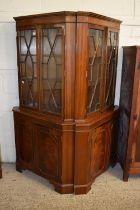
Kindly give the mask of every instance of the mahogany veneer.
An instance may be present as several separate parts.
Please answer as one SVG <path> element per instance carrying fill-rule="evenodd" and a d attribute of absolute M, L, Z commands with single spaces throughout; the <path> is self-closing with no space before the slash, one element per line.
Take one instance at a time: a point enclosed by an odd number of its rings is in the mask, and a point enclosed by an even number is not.
<path fill-rule="evenodd" d="M 116 157 L 116 131 L 118 120 L 118 108 L 114 106 L 114 98 L 116 78 L 117 55 L 118 49 L 118 38 L 120 21 L 114 19 L 88 12 L 58 12 L 30 16 L 16 17 L 18 62 L 19 76 L 19 88 L 20 106 L 13 109 L 14 114 L 16 145 L 16 152 L 17 156 L 16 165 L 18 171 L 28 169 L 48 179 L 54 186 L 56 191 L 63 193 L 73 193 L 78 194 L 87 193 L 90 189 L 92 183 L 96 177 L 107 169 L 110 163 L 110 156 L 112 162 Z"/>

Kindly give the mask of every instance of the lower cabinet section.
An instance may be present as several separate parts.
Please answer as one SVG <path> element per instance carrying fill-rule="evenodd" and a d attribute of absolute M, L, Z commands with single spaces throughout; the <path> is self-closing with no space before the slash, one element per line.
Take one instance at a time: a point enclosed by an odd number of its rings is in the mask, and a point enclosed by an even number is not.
<path fill-rule="evenodd" d="M 81 194 L 86 193 L 90 190 L 92 182 L 94 181 L 96 177 L 107 169 L 110 164 L 110 158 L 116 153 L 112 150 L 115 148 L 115 140 L 116 118 L 111 117 L 106 120 L 100 122 L 97 127 L 93 126 L 94 124 L 89 125 L 89 124 L 76 123 L 58 124 L 39 119 L 35 116 L 28 116 L 24 114 L 14 111 L 15 128 L 16 146 L 16 151 L 17 159 L 16 164 L 17 170 L 21 172 L 22 170 L 27 169 L 31 170 L 37 174 L 46 178 L 54 185 L 56 191 L 60 193 L 70 193 Z"/>
<path fill-rule="evenodd" d="M 75 193 L 78 194 L 86 193 L 90 190 L 92 182 L 93 182 L 98 175 L 102 173 L 107 169 L 111 162 L 110 157 L 113 157 L 112 153 L 114 153 L 114 139 L 116 135 L 115 131 L 116 129 L 116 124 L 117 124 L 115 120 L 111 121 L 107 122 L 96 128 L 90 128 L 90 131 L 85 130 L 85 131 L 80 129 L 82 128 L 77 129 L 75 141 L 75 179 L 74 183 Z"/>
<path fill-rule="evenodd" d="M 73 173 L 74 153 L 74 142 L 72 126 L 70 125 L 62 132 L 61 126 L 57 126 L 57 125 L 53 123 L 49 124 L 43 121 L 38 120 L 36 117 L 30 117 L 23 114 L 18 113 L 14 113 L 15 127 L 16 151 L 16 169 L 20 172 L 25 169 L 31 170 L 37 174 L 46 178 L 54 185 L 56 191 L 63 193 L 73 193 L 74 188 L 73 177 L 74 171 Z"/>
<path fill-rule="evenodd" d="M 26 120 L 21 119 L 17 119 L 15 123 L 16 148 L 17 158 L 17 170 L 20 171 L 23 169 L 30 169 L 45 177 L 50 179 L 51 180 L 58 180 L 58 179 L 60 175 L 59 163 L 61 163 L 60 157 L 61 145 L 61 132 L 54 129 L 46 126 L 36 125 L 36 123 L 31 121 L 30 123 Z"/>

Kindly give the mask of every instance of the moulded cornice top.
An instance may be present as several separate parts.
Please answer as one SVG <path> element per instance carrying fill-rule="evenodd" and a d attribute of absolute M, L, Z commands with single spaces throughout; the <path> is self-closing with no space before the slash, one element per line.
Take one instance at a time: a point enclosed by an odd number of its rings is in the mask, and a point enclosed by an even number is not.
<path fill-rule="evenodd" d="M 31 15 L 24 16 L 14 17 L 15 20 L 21 20 L 25 19 L 36 18 L 50 16 L 84 16 L 93 17 L 93 18 L 95 17 L 101 19 L 110 21 L 119 23 L 123 22 L 121 21 L 120 20 L 109 17 L 102 15 L 91 12 L 81 11 L 73 12 L 75 11 L 61 11 L 59 12 L 54 12 L 46 13 Z"/>

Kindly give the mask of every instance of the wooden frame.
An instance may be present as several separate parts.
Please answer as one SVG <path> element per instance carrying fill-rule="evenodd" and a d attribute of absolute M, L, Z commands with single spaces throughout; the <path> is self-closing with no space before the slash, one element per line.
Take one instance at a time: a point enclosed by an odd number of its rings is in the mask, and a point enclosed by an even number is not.
<path fill-rule="evenodd" d="M 38 32 L 37 35 L 37 46 L 38 62 L 41 64 L 41 31 L 44 26 L 53 26 L 58 25 L 63 27 L 64 33 L 63 41 L 64 51 L 62 54 L 63 65 L 62 70 L 62 112 L 60 115 L 53 113 L 44 113 L 40 112 L 40 108 L 38 111 L 21 107 L 22 106 L 13 108 L 15 126 L 17 159 L 16 164 L 17 170 L 29 169 L 46 178 L 55 186 L 55 190 L 61 193 L 71 193 L 80 194 L 88 192 L 95 177 L 106 170 L 110 162 L 111 146 L 114 138 L 116 125 L 118 114 L 118 108 L 113 105 L 107 110 L 96 113 L 87 114 L 87 77 L 86 79 L 88 60 L 88 49 L 89 51 L 88 40 L 89 26 L 96 28 L 100 28 L 104 29 L 105 46 L 103 46 L 103 50 L 104 54 L 103 59 L 106 60 L 105 54 L 106 52 L 107 29 L 111 27 L 113 31 L 119 31 L 120 21 L 92 13 L 84 12 L 59 12 L 57 13 L 51 13 L 19 17 L 15 18 L 17 31 L 32 27 L 36 27 Z M 38 66 L 38 71 L 40 84 L 42 83 L 41 78 L 41 65 Z M 41 101 L 41 97 L 39 94 L 39 101 Z M 105 69 L 102 65 L 102 71 Z M 101 77 L 104 78 L 104 72 Z"/>

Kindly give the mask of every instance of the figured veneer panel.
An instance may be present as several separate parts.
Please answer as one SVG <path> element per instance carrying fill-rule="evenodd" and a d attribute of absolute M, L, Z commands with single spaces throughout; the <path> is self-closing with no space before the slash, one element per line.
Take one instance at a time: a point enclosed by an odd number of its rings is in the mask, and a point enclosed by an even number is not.
<path fill-rule="evenodd" d="M 45 174 L 45 173 L 49 175 L 49 176 L 56 177 L 58 176 L 59 155 L 59 146 L 61 138 L 61 136 L 59 136 L 59 131 L 58 134 L 55 130 L 47 128 L 47 127 L 36 126 L 35 129 L 35 134 L 37 150 L 36 159 L 37 157 L 37 167 L 41 172 Z"/>
<path fill-rule="evenodd" d="M 21 119 L 20 121 L 19 119 L 17 123 L 16 121 L 15 128 L 16 145 L 17 147 L 17 157 L 19 161 L 23 162 L 24 165 L 30 168 L 32 168 L 33 161 L 34 157 L 33 140 L 33 133 L 32 124 L 30 122 L 24 121 Z"/>
<path fill-rule="evenodd" d="M 106 131 L 105 125 L 100 127 L 93 130 L 93 131 L 91 135 L 91 165 L 91 169 L 90 174 L 91 172 L 91 178 L 94 178 L 92 177 L 93 175 L 95 176 L 103 170 L 104 170 L 105 164 L 104 160 L 105 160 L 107 146 L 108 144 L 108 142 L 106 142 L 109 138 Z"/>

